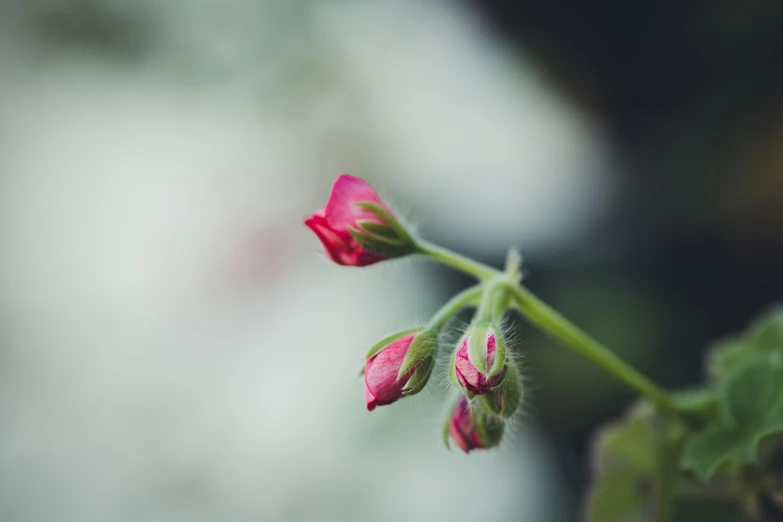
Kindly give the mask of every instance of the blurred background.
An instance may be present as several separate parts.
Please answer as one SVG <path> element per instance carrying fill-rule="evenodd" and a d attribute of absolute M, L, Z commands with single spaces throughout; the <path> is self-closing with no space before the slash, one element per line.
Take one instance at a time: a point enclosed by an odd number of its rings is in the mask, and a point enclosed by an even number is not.
<path fill-rule="evenodd" d="M 522 323 L 516 349 L 526 357 L 528 415 L 499 450 L 466 456 L 444 451 L 439 438 L 445 385 L 438 376 L 423 394 L 369 414 L 364 409 L 360 371 L 366 348 L 391 331 L 421 321 L 470 281 L 454 272 L 420 261 L 399 261 L 359 270 L 332 266 L 301 220 L 324 203 L 335 175 L 344 171 L 366 178 L 429 239 L 498 266 L 510 245 L 522 250 L 528 287 L 667 388 L 683 387 L 701 378 L 701 357 L 712 340 L 740 328 L 783 295 L 783 4 L 774 0 L 631 3 L 626 2 L 346 0 L 0 0 L 0 519 L 5 522 L 66 521 L 358 521 L 479 520 L 542 522 L 576 520 L 588 480 L 590 433 L 628 407 L 632 394 Z"/>

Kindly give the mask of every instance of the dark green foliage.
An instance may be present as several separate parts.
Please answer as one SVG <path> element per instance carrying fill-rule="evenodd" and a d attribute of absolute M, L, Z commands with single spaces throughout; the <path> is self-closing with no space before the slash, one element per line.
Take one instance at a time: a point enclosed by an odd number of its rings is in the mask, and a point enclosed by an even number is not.
<path fill-rule="evenodd" d="M 620 421 L 602 431 L 595 443 L 594 482 L 586 503 L 585 519 L 591 522 L 738 521 L 754 519 L 763 520 L 783 504 L 783 382 L 783 310 L 775 309 L 756 322 L 743 334 L 720 342 L 711 349 L 707 358 L 708 382 L 705 386 L 677 394 L 675 400 L 681 414 L 678 419 L 663 415 L 644 403 L 638 405 Z"/>

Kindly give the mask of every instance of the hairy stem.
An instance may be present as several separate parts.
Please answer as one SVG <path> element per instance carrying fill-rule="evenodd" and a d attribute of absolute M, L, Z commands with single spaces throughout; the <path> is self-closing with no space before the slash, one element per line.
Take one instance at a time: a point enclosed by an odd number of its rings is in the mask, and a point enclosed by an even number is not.
<path fill-rule="evenodd" d="M 471 275 L 480 280 L 484 280 L 492 277 L 500 273 L 493 268 L 451 251 L 421 239 L 417 239 L 416 244 L 418 252 L 440 262 L 453 267 L 461 271 Z"/>
<path fill-rule="evenodd" d="M 456 295 L 438 310 L 430 321 L 428 327 L 438 333 L 448 322 L 456 314 L 463 308 L 469 306 L 476 305 L 479 301 L 482 295 L 483 289 L 483 285 L 479 284 L 465 290 Z"/>
<path fill-rule="evenodd" d="M 518 286 L 511 289 L 521 312 L 532 323 L 573 350 L 594 363 L 631 388 L 635 390 L 661 409 L 672 412 L 676 411 L 676 406 L 668 395 L 648 378 L 630 366 L 615 354 L 596 341 L 526 289 Z"/>
<path fill-rule="evenodd" d="M 677 407 L 671 397 L 648 378 L 636 370 L 612 352 L 592 338 L 522 286 L 515 284 L 510 286 L 513 297 L 522 313 L 528 321 L 582 356 L 591 361 L 629 387 L 643 396 L 660 409 L 671 412 L 677 412 Z M 445 264 L 469 274 L 481 280 L 485 280 L 503 273 L 498 270 L 420 239 L 417 243 L 419 252 Z"/>

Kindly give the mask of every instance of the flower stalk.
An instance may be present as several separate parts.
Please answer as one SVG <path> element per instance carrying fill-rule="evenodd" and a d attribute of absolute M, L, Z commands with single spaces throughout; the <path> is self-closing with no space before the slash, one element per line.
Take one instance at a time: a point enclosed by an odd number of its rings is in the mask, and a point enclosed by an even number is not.
<path fill-rule="evenodd" d="M 663 411 L 679 413 L 677 406 L 670 396 L 647 377 L 636 370 L 612 352 L 568 320 L 521 285 L 498 270 L 425 241 L 417 240 L 418 252 L 426 255 L 431 258 L 475 277 L 489 285 L 494 284 L 502 277 L 519 310 L 527 320 L 539 329 L 590 361 L 648 400 Z"/>

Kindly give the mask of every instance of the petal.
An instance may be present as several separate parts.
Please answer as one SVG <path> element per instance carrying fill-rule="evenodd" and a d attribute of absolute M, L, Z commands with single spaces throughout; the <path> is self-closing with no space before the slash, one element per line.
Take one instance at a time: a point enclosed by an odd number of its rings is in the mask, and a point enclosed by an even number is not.
<path fill-rule="evenodd" d="M 364 390 L 366 406 L 369 411 L 373 411 L 378 404 L 376 398 L 370 391 L 365 380 Z"/>
<path fill-rule="evenodd" d="M 408 378 L 397 380 L 397 375 L 409 347 L 415 335 L 408 335 L 397 340 L 367 361 L 365 375 L 365 385 L 368 391 L 375 397 L 377 404 L 388 404 L 402 397 L 402 391 Z"/>
<path fill-rule="evenodd" d="M 468 453 L 475 447 L 474 442 L 474 429 L 471 412 L 466 398 L 462 396 L 457 403 L 452 414 L 452 417 L 449 428 L 449 433 L 454 442 L 463 452 Z"/>
<path fill-rule="evenodd" d="M 477 432 L 473 432 L 471 436 L 471 443 L 472 449 L 481 449 L 485 447 L 484 443 L 479 436 Z"/>
<path fill-rule="evenodd" d="M 462 374 L 458 366 L 457 368 L 456 366 L 455 371 L 456 375 L 459 382 L 465 387 L 469 387 L 469 383 L 468 382 Z"/>
<path fill-rule="evenodd" d="M 496 344 L 496 340 L 495 335 L 490 333 L 487 339 L 487 368 L 491 368 L 493 365 L 495 360 Z"/>
<path fill-rule="evenodd" d="M 449 434 L 459 449 L 465 453 L 469 453 L 470 449 L 469 442 L 463 435 L 459 430 L 456 424 L 456 419 L 453 419 L 450 425 L 449 430 Z"/>
<path fill-rule="evenodd" d="M 314 232 L 320 240 L 330 258 L 337 264 L 351 266 L 366 266 L 386 259 L 387 258 L 365 251 L 349 233 L 334 229 L 324 216 L 322 210 L 314 214 L 304 221 L 304 224 Z"/>
<path fill-rule="evenodd" d="M 383 205 L 383 203 L 373 189 L 360 178 L 341 173 L 335 181 L 328 201 L 324 210 L 325 216 L 334 230 L 347 232 L 349 227 L 356 227 L 356 220 L 363 219 L 378 222 L 383 222 L 377 215 L 357 205 L 356 202 L 373 202 Z"/>
<path fill-rule="evenodd" d="M 474 365 L 469 360 L 467 352 L 467 341 L 464 341 L 457 353 L 455 360 L 455 364 L 458 375 L 466 386 L 467 387 L 473 387 L 480 386 L 482 381 L 482 375 Z"/>
<path fill-rule="evenodd" d="M 360 265 L 371 264 L 366 262 L 362 263 L 362 255 L 368 255 L 363 250 L 357 251 L 360 247 L 352 237 L 348 234 L 348 239 L 344 235 L 332 229 L 327 221 L 323 216 L 316 213 L 304 222 L 317 236 L 320 240 L 330 258 L 336 263 L 342 265 Z"/>

